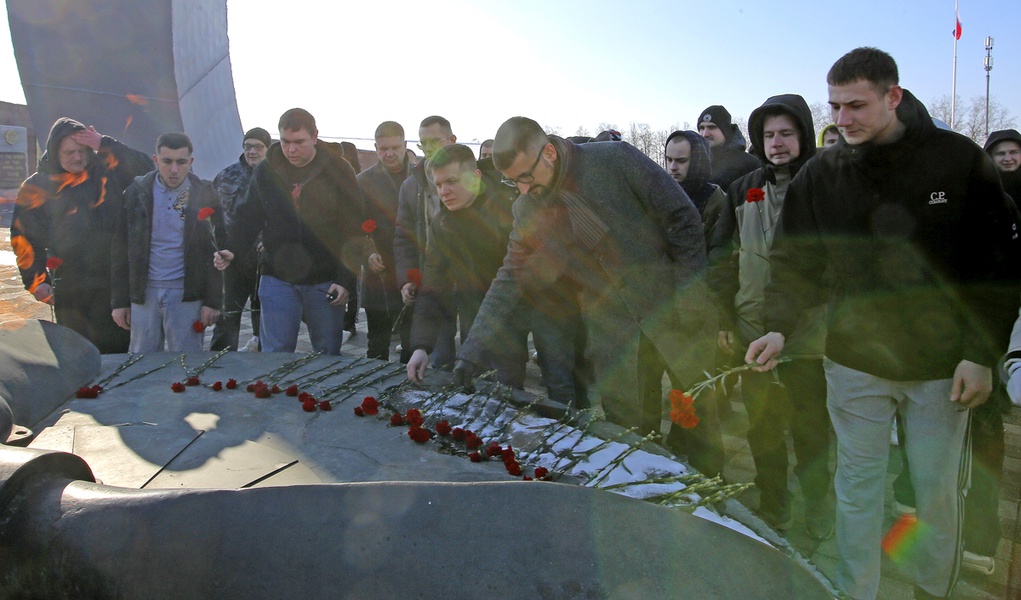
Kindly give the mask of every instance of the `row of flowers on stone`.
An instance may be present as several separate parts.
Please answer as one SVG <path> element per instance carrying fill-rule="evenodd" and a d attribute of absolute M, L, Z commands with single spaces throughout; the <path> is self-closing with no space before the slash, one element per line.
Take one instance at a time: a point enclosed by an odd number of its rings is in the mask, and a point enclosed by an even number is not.
<path fill-rule="evenodd" d="M 523 476 L 523 470 L 511 446 L 503 447 L 496 442 L 492 442 L 483 450 L 484 441 L 473 431 L 459 427 L 452 427 L 447 419 L 435 423 L 435 432 L 425 427 L 425 419 L 418 408 L 412 408 L 402 412 L 391 412 L 389 419 L 390 425 L 395 427 L 408 426 L 407 436 L 416 443 L 423 444 L 431 440 L 433 436 L 448 437 L 454 442 L 463 443 L 466 449 L 472 451 L 466 455 L 473 462 L 482 462 L 491 458 L 500 458 L 509 474 L 516 477 L 522 476 L 523 480 L 550 480 L 549 469 L 539 467 L 534 470 L 534 477 Z M 354 414 L 360 417 L 378 415 L 380 406 L 379 400 L 371 396 L 366 396 L 361 404 L 353 409 Z"/>

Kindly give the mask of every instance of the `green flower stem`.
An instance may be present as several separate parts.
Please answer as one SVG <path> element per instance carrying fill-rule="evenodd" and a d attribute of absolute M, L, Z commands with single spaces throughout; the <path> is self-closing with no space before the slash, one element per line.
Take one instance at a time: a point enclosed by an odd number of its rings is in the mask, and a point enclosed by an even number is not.
<path fill-rule="evenodd" d="M 108 391 L 135 381 L 156 372 L 166 367 L 177 359 L 177 357 L 172 357 L 166 362 L 159 366 L 134 376 L 111 387 L 103 391 Z"/>
<path fill-rule="evenodd" d="M 111 381 L 124 370 L 138 362 L 143 356 L 142 354 L 132 354 L 123 362 L 108 376 L 97 383 L 97 384 L 105 389 L 108 383 Z"/>
<path fill-rule="evenodd" d="M 648 442 L 658 440 L 661 436 L 658 432 L 652 431 L 636 443 L 631 445 L 614 459 L 603 469 L 592 476 L 600 475 L 597 480 L 590 477 L 586 484 L 596 488 L 613 470 L 622 466 L 627 473 L 632 474 L 623 463 L 626 458 L 635 452 Z"/>

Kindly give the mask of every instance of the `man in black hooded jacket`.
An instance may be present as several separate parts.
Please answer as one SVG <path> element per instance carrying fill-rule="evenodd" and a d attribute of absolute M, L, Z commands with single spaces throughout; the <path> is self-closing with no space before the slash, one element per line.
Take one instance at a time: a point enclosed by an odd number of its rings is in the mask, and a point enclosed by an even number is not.
<path fill-rule="evenodd" d="M 155 166 L 147 154 L 130 148 L 68 117 L 60 117 L 53 125 L 36 172 L 23 183 L 18 193 L 11 230 L 11 241 L 25 287 L 39 300 L 54 305 L 57 322 L 82 334 L 103 353 L 122 353 L 128 350 L 129 333 L 117 326 L 111 317 L 111 245 L 123 191 L 135 177 L 148 173 Z M 59 267 L 47 270 L 47 262 L 52 267 L 59 260 Z"/>
<path fill-rule="evenodd" d="M 724 106 L 714 105 L 706 108 L 700 115 L 697 122 L 697 130 L 710 143 L 712 162 L 712 177 L 710 182 L 725 190 L 737 179 L 759 167 L 760 163 L 758 159 L 745 151 L 746 142 L 738 126 L 732 123 L 732 116 Z"/>

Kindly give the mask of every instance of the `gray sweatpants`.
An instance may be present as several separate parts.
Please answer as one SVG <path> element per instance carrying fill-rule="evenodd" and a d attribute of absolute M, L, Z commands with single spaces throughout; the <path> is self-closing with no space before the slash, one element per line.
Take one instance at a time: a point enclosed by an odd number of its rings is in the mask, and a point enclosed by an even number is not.
<path fill-rule="evenodd" d="M 936 596 L 950 596 L 956 583 L 962 550 L 963 504 L 970 477 L 969 411 L 958 412 L 960 405 L 949 401 L 952 380 L 898 381 L 883 379 L 824 359 L 828 393 L 827 405 L 837 438 L 838 458 L 834 483 L 837 501 L 836 529 L 839 558 L 835 584 L 852 599 L 876 599 L 880 578 L 886 473 L 889 455 L 889 438 L 894 416 L 899 410 L 906 430 L 906 450 L 911 466 L 911 479 L 917 493 L 917 535 L 910 543 L 911 566 L 917 586 Z"/>

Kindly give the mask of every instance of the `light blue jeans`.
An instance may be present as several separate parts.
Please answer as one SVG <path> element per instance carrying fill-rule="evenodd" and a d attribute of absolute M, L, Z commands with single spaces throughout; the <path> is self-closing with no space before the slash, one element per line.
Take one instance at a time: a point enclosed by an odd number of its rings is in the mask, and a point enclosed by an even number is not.
<path fill-rule="evenodd" d="M 952 380 L 894 381 L 880 378 L 824 359 L 827 384 L 827 404 L 837 439 L 838 457 L 834 483 L 837 500 L 836 531 L 839 556 L 835 584 L 853 599 L 875 599 L 877 594 L 880 578 L 885 493 L 890 433 L 894 416 L 899 410 L 906 430 L 906 450 L 911 467 L 911 480 L 917 494 L 918 534 L 911 546 L 909 572 L 913 570 L 916 585 L 934 596 L 950 596 L 956 584 L 963 547 L 962 532 L 964 498 L 970 481 L 970 411 L 957 412 L 961 405 L 949 401 Z"/>
<path fill-rule="evenodd" d="M 306 323 L 313 349 L 330 355 L 339 355 L 343 337 L 345 306 L 332 306 L 327 296 L 331 281 L 312 285 L 297 285 L 288 283 L 269 275 L 261 275 L 259 287 L 259 298 L 261 305 L 260 339 L 263 352 L 295 352 L 301 321 Z"/>
<path fill-rule="evenodd" d="M 203 333 L 195 331 L 193 325 L 200 318 L 201 301 L 183 302 L 183 287 L 161 287 L 147 286 L 145 292 L 145 304 L 132 303 L 130 309 L 131 321 L 129 353 L 149 353 L 166 350 L 170 352 L 202 352 Z"/>

